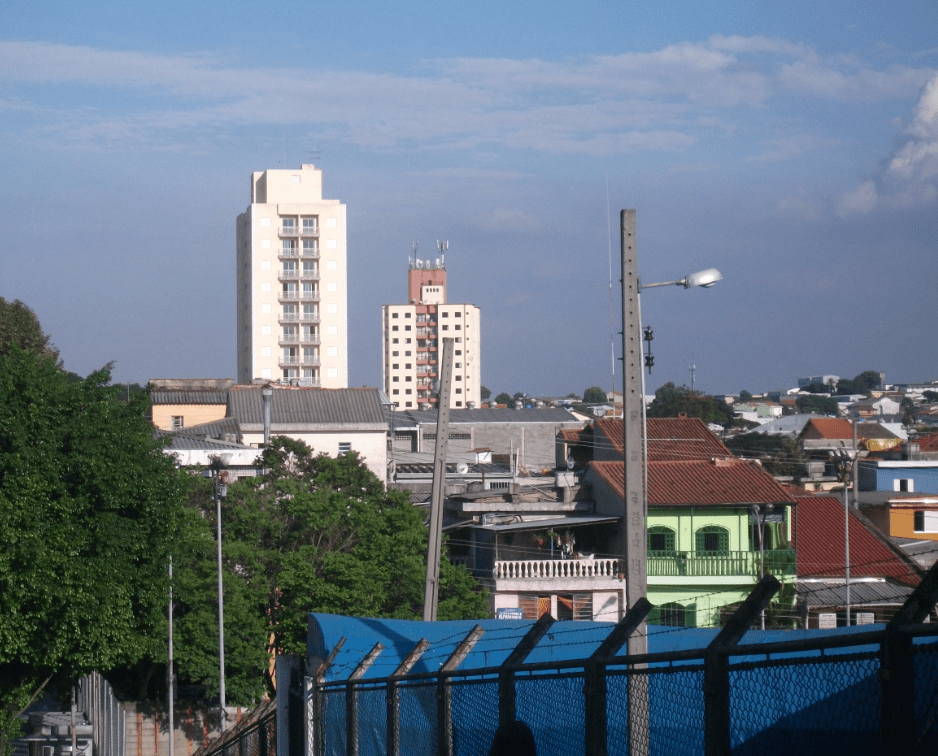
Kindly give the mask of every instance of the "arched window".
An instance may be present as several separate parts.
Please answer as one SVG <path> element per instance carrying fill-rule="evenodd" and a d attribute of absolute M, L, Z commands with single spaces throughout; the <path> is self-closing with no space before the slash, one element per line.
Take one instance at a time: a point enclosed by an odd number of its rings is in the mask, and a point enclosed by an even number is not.
<path fill-rule="evenodd" d="M 727 529 L 717 526 L 706 526 L 698 530 L 695 535 L 695 548 L 698 553 L 713 554 L 726 554 L 729 550 L 729 534 Z"/>
<path fill-rule="evenodd" d="M 648 528 L 647 535 L 647 549 L 650 556 L 661 556 L 670 555 L 675 552 L 675 533 L 672 529 L 662 526 L 654 526 Z"/>

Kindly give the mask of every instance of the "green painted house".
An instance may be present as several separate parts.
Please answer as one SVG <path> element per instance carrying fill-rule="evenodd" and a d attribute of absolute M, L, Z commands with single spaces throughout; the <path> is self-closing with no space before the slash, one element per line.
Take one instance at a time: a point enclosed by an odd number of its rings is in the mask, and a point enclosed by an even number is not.
<path fill-rule="evenodd" d="M 661 624 L 694 627 L 720 626 L 720 610 L 745 600 L 763 570 L 778 577 L 786 587 L 779 593 L 781 606 L 794 599 L 795 558 L 790 546 L 793 497 L 758 464 L 736 458 L 698 419 L 648 419 L 648 599 L 657 607 L 649 620 Z M 607 459 L 592 462 L 586 474 L 597 515 L 623 515 L 623 463 L 613 457 L 621 447 L 621 421 L 597 421 L 594 427 L 595 448 Z"/>

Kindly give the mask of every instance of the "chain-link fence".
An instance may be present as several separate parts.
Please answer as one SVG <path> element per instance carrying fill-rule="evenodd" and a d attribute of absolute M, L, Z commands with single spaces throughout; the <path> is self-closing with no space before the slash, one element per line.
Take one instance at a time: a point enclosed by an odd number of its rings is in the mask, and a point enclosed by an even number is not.
<path fill-rule="evenodd" d="M 903 637 L 912 641 L 911 672 L 904 681 L 910 688 L 897 694 L 915 703 L 905 720 L 906 733 L 890 733 L 882 678 L 887 631 L 883 630 L 789 642 L 650 654 L 627 663 L 623 657 L 602 666 L 598 673 L 590 660 L 517 666 L 367 680 L 321 681 L 310 686 L 310 712 L 319 712 L 310 729 L 317 734 L 307 756 L 405 756 L 429 754 L 476 756 L 487 753 L 500 721 L 517 717 L 533 730 L 539 754 L 701 754 L 718 753 L 881 754 L 881 739 L 903 739 L 912 749 L 892 752 L 938 754 L 938 629 L 928 624 L 901 628 Z M 594 726 L 598 706 L 606 742 L 591 747 L 589 729 Z M 904 676 L 896 667 L 888 674 Z"/>

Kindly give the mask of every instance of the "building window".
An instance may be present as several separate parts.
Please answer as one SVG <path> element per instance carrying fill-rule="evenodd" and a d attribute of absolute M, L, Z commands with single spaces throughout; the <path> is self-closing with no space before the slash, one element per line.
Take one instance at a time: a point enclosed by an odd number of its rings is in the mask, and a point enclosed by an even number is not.
<path fill-rule="evenodd" d="M 405 327 L 405 331 L 409 331 L 411 330 L 411 326 L 410 325 L 406 325 Z"/>
<path fill-rule="evenodd" d="M 461 394 L 462 392 L 462 388 L 456 388 L 455 391 L 456 394 Z"/>
<path fill-rule="evenodd" d="M 462 355 L 462 351 L 460 350 L 455 350 L 455 354 L 456 356 L 460 356 Z"/>
<path fill-rule="evenodd" d="M 392 331 L 397 331 L 399 330 L 399 326 L 395 325 L 393 326 L 392 327 Z"/>
<path fill-rule="evenodd" d="M 405 369 L 410 370 L 412 367 L 412 363 L 405 363 Z"/>
<path fill-rule="evenodd" d="M 338 455 L 346 454 L 351 452 L 351 442 L 338 442 Z"/>
<path fill-rule="evenodd" d="M 894 491 L 901 492 L 914 492 L 914 480 L 909 478 L 904 478 L 900 479 L 893 480 Z"/>
<path fill-rule="evenodd" d="M 405 390 L 405 394 L 410 395 L 413 393 L 412 389 L 409 388 Z"/>
<path fill-rule="evenodd" d="M 447 329 L 448 331 L 448 325 L 444 324 L 443 326 L 442 324 L 442 330 L 446 331 Z"/>
<path fill-rule="evenodd" d="M 673 555 L 675 551 L 675 533 L 672 529 L 661 526 L 648 527 L 647 542 L 648 557 Z"/>
<path fill-rule="evenodd" d="M 449 315 L 449 313 L 447 312 L 443 312 L 442 315 L 442 317 L 448 317 Z"/>
<path fill-rule="evenodd" d="M 676 627 L 696 627 L 696 605 L 692 604 L 685 606 L 674 602 L 670 602 L 654 608 L 648 615 L 647 620 L 648 624 L 662 625 Z"/>
<path fill-rule="evenodd" d="M 399 352 L 397 351 L 393 351 L 392 354 L 392 356 L 396 357 L 399 356 Z"/>
<path fill-rule="evenodd" d="M 172 430 L 180 430 L 184 428 L 184 416 L 172 416 L 171 418 Z"/>
<path fill-rule="evenodd" d="M 462 406 L 462 402 L 461 401 L 457 401 L 456 404 L 457 407 L 461 407 Z"/>
<path fill-rule="evenodd" d="M 411 408 L 412 406 L 412 402 L 409 402 L 409 401 L 405 403 L 405 405 L 407 408 Z"/>
<path fill-rule="evenodd" d="M 399 377 L 397 376 L 393 376 L 392 378 L 392 382 L 399 382 Z"/>
<path fill-rule="evenodd" d="M 695 545 L 697 553 L 712 554 L 726 554 L 729 550 L 729 534 L 727 529 L 716 526 L 708 526 L 698 530 L 695 535 Z"/>
<path fill-rule="evenodd" d="M 393 318 L 391 319 L 396 319 L 400 316 L 397 315 L 399 314 L 395 312 L 396 313 L 392 313 L 391 317 Z"/>
<path fill-rule="evenodd" d="M 457 375 L 455 378 L 456 381 L 460 381 L 462 380 L 462 376 L 461 375 Z"/>
<path fill-rule="evenodd" d="M 914 512 L 914 532 L 923 533 L 938 533 L 938 511 L 930 511 L 923 510 Z"/>
<path fill-rule="evenodd" d="M 393 338 L 392 340 L 392 344 L 396 344 L 399 342 L 398 338 Z"/>
<path fill-rule="evenodd" d="M 399 395 L 399 389 L 393 389 L 392 392 L 393 395 Z"/>
<path fill-rule="evenodd" d="M 391 366 L 393 370 L 395 370 L 399 369 L 399 363 L 395 363 Z"/>
<path fill-rule="evenodd" d="M 461 330 L 461 326 L 460 324 L 456 324 L 455 326 L 455 330 Z"/>
<path fill-rule="evenodd" d="M 454 317 L 458 317 L 457 318 L 461 316 L 461 313 L 457 311 L 456 313 L 455 311 Z"/>

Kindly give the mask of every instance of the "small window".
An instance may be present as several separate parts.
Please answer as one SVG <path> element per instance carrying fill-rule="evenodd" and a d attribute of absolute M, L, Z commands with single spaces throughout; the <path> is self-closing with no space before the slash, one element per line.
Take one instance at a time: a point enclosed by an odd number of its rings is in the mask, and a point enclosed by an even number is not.
<path fill-rule="evenodd" d="M 399 356 L 399 352 L 397 351 L 393 351 L 392 354 L 392 356 L 396 357 Z"/>
<path fill-rule="evenodd" d="M 392 392 L 393 395 L 399 395 L 399 389 L 393 389 Z"/>
<path fill-rule="evenodd" d="M 180 430 L 184 428 L 184 416 L 172 416 L 171 419 L 172 426 L 172 430 Z"/>
<path fill-rule="evenodd" d="M 454 317 L 458 317 L 457 318 L 461 316 L 461 313 L 457 311 L 456 313 L 455 311 Z"/>
<path fill-rule="evenodd" d="M 661 526 L 648 527 L 647 546 L 649 556 L 670 555 L 674 554 L 675 550 L 675 533 L 672 529 Z"/>
<path fill-rule="evenodd" d="M 399 317 L 398 313 L 394 312 L 396 313 L 392 313 L 391 317 L 394 319 L 396 319 Z"/>
<path fill-rule="evenodd" d="M 392 341 L 393 344 L 397 344 L 399 342 L 398 338 L 393 338 Z"/>
<path fill-rule="evenodd" d="M 393 326 L 392 327 L 392 331 L 397 331 L 399 330 L 399 326 L 395 325 Z"/>
<path fill-rule="evenodd" d="M 443 312 L 442 315 L 444 318 L 449 316 L 449 313 L 447 312 Z"/>
<path fill-rule="evenodd" d="M 392 365 L 392 369 L 396 370 L 399 369 L 399 363 L 393 363 Z"/>
<path fill-rule="evenodd" d="M 447 329 L 448 331 L 448 325 L 444 324 L 443 326 L 442 324 L 442 330 L 446 331 Z"/>
<path fill-rule="evenodd" d="M 409 370 L 412 369 L 412 363 L 405 363 L 405 369 Z"/>
<path fill-rule="evenodd" d="M 456 394 L 461 394 L 462 392 L 462 388 L 456 388 L 455 391 Z"/>
<path fill-rule="evenodd" d="M 405 394 L 409 395 L 413 393 L 412 391 L 413 390 L 408 388 L 408 389 L 405 390 Z"/>
<path fill-rule="evenodd" d="M 938 533 L 938 511 L 929 511 L 924 510 L 914 512 L 914 531 L 921 533 Z"/>
<path fill-rule="evenodd" d="M 338 442 L 338 452 L 340 455 L 348 453 L 351 451 L 351 442 Z"/>
<path fill-rule="evenodd" d="M 903 478 L 894 480 L 894 491 L 901 492 L 914 492 L 914 480 L 909 478 Z"/>
<path fill-rule="evenodd" d="M 392 378 L 392 382 L 399 382 L 399 377 L 397 376 L 393 376 Z"/>
<path fill-rule="evenodd" d="M 412 314 L 410 312 L 406 312 L 405 314 L 405 318 L 411 318 Z"/>
<path fill-rule="evenodd" d="M 457 375 L 455 378 L 456 381 L 460 381 L 462 380 L 462 376 L 461 375 Z"/>
<path fill-rule="evenodd" d="M 405 327 L 405 331 L 409 331 L 411 330 L 411 326 L 410 325 L 406 325 Z M 396 326 L 395 329 L 396 331 Z"/>
<path fill-rule="evenodd" d="M 462 355 L 462 351 L 460 350 L 455 350 L 455 354 L 456 356 L 460 356 Z"/>
<path fill-rule="evenodd" d="M 461 330 L 461 326 L 460 324 L 456 324 L 455 326 L 455 330 Z"/>

